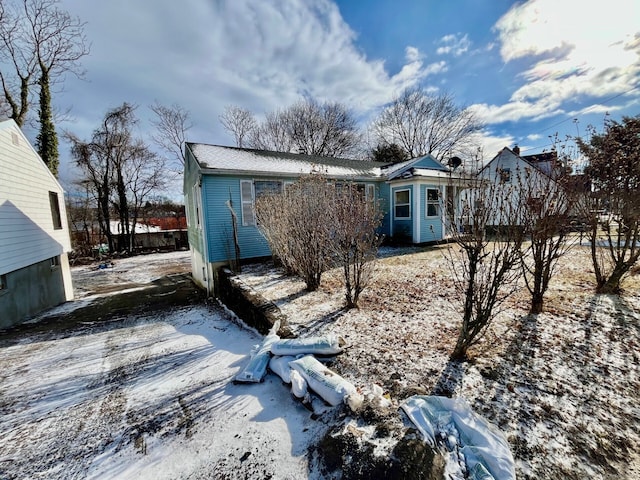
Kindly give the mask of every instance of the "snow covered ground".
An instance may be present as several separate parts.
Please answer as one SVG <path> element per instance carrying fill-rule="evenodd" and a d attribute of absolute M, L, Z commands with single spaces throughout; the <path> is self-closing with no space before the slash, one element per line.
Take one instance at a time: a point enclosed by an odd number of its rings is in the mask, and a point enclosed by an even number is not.
<path fill-rule="evenodd" d="M 0 337 L 0 479 L 54 478 L 59 479 L 84 478 L 119 479 L 256 478 L 298 479 L 308 477 L 306 447 L 325 425 L 291 397 L 288 389 L 273 375 L 260 384 L 233 385 L 231 379 L 244 364 L 253 345 L 261 341 L 260 335 L 239 325 L 232 315 L 220 306 L 200 304 L 106 322 L 86 322 L 71 329 Z M 116 259 L 113 269 L 97 270 L 89 266 L 73 268 L 73 274 L 81 299 L 48 312 L 49 317 L 74 310 L 74 303 L 84 304 L 100 297 L 96 292 L 144 285 L 181 263 L 183 271 L 188 270 L 189 252 Z"/>
<path fill-rule="evenodd" d="M 379 383 L 397 400 L 401 400 L 416 386 L 434 394 L 462 397 L 505 433 L 515 457 L 518 479 L 640 479 L 640 269 L 636 269 L 624 284 L 625 292 L 622 297 L 593 294 L 593 275 L 586 246 L 575 248 L 564 258 L 549 290 L 545 313 L 534 317 L 527 316 L 528 300 L 524 290 L 511 299 L 484 341 L 472 351 L 472 361 L 462 364 L 448 361 L 455 342 L 459 320 L 449 266 L 442 253 L 444 246 L 422 249 L 384 250 L 375 282 L 364 292 L 360 310 L 342 311 L 344 296 L 337 271 L 324 276 L 320 290 L 309 294 L 300 279 L 288 278 L 266 264 L 246 267 L 240 278 L 280 306 L 299 335 L 330 332 L 342 336 L 350 346 L 338 359 L 336 369 L 358 386 Z"/>
<path fill-rule="evenodd" d="M 563 261 L 549 293 L 546 312 L 534 318 L 526 316 L 527 300 L 523 291 L 512 299 L 468 364 L 456 364 L 447 359 L 455 341 L 458 320 L 449 270 L 439 247 L 384 250 L 375 283 L 363 294 L 360 310 L 342 311 L 344 296 L 337 271 L 325 275 L 319 291 L 307 293 L 301 280 L 286 277 L 267 263 L 245 267 L 240 279 L 277 303 L 299 334 L 332 332 L 344 338 L 349 346 L 332 367 L 359 387 L 381 384 L 397 405 L 415 386 L 432 393 L 460 396 L 505 433 L 516 460 L 518 479 L 640 479 L 640 276 L 638 270 L 627 280 L 623 297 L 594 295 L 587 248 L 573 250 Z M 298 479 L 320 477 L 310 472 L 305 449 L 326 429 L 330 414 L 313 418 L 273 373 L 261 384 L 235 385 L 230 382 L 247 360 L 249 351 L 262 337 L 241 325 L 219 305 L 199 303 L 99 322 L 82 322 L 71 328 L 0 336 L 0 478 L 141 478 L 145 479 L 248 478 Z M 77 299 L 47 314 L 59 316 L 121 290 L 145 293 L 150 282 L 166 274 L 189 271 L 189 252 L 177 252 L 116 260 L 112 268 L 73 267 Z"/>

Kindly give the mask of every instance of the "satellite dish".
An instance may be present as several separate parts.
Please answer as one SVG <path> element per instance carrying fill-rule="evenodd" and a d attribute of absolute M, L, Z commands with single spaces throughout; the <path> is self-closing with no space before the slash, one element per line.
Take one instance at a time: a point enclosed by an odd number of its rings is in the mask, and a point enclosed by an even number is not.
<path fill-rule="evenodd" d="M 453 157 L 451 157 L 448 162 L 447 165 L 453 169 L 455 169 L 461 165 L 462 164 L 462 160 L 459 157 L 455 156 Z"/>

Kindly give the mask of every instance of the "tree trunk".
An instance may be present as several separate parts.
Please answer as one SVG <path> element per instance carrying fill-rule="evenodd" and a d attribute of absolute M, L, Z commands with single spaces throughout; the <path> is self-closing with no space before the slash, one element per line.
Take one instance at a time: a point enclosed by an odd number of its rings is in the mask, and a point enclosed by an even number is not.
<path fill-rule="evenodd" d="M 620 285 L 622 278 L 629 268 L 624 264 L 617 264 L 609 277 L 603 280 L 603 282 L 598 285 L 597 289 L 597 293 L 606 294 L 618 294 L 621 290 Z"/>
<path fill-rule="evenodd" d="M 534 292 L 531 297 L 530 314 L 537 314 L 542 313 L 544 304 L 544 296 L 542 292 Z"/>

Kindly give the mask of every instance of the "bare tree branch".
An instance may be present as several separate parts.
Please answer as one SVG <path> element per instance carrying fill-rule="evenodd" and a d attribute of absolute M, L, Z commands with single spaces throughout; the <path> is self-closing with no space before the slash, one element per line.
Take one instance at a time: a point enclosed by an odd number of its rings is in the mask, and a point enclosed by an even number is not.
<path fill-rule="evenodd" d="M 384 109 L 373 123 L 372 130 L 379 144 L 386 145 L 397 144 L 403 148 L 411 158 L 429 154 L 440 160 L 450 156 L 466 154 L 471 146 L 472 134 L 480 130 L 481 126 L 471 111 L 455 105 L 453 97 L 447 93 L 431 97 L 417 86 L 405 90 Z"/>
<path fill-rule="evenodd" d="M 157 131 L 152 137 L 153 141 L 161 148 L 172 156 L 183 167 L 185 162 L 184 144 L 186 140 L 186 133 L 193 125 L 190 120 L 190 115 L 188 111 L 176 104 L 169 107 L 162 105 L 156 101 L 150 108 L 155 113 L 156 119 L 152 122 Z"/>

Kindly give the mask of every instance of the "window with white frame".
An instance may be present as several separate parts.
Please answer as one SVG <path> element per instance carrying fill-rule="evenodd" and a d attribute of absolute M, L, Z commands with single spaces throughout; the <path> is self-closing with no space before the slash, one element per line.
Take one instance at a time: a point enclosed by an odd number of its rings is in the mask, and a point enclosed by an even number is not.
<path fill-rule="evenodd" d="M 282 193 L 283 187 L 283 182 L 278 180 L 240 180 L 241 196 L 242 226 L 254 226 L 256 223 L 254 208 L 256 199 L 266 195 L 273 194 Z"/>
<path fill-rule="evenodd" d="M 411 219 L 410 189 L 402 189 L 400 190 L 394 190 L 394 219 Z"/>
<path fill-rule="evenodd" d="M 440 217 L 440 190 L 436 188 L 426 188 L 426 207 L 425 211 L 426 217 Z"/>
<path fill-rule="evenodd" d="M 54 257 L 51 257 L 50 259 L 50 263 L 51 269 L 59 268 L 60 266 L 60 257 L 58 256 Z"/>
<path fill-rule="evenodd" d="M 375 184 L 366 184 L 366 197 L 365 197 L 367 201 L 371 201 L 375 200 L 376 196 L 375 191 Z"/>

